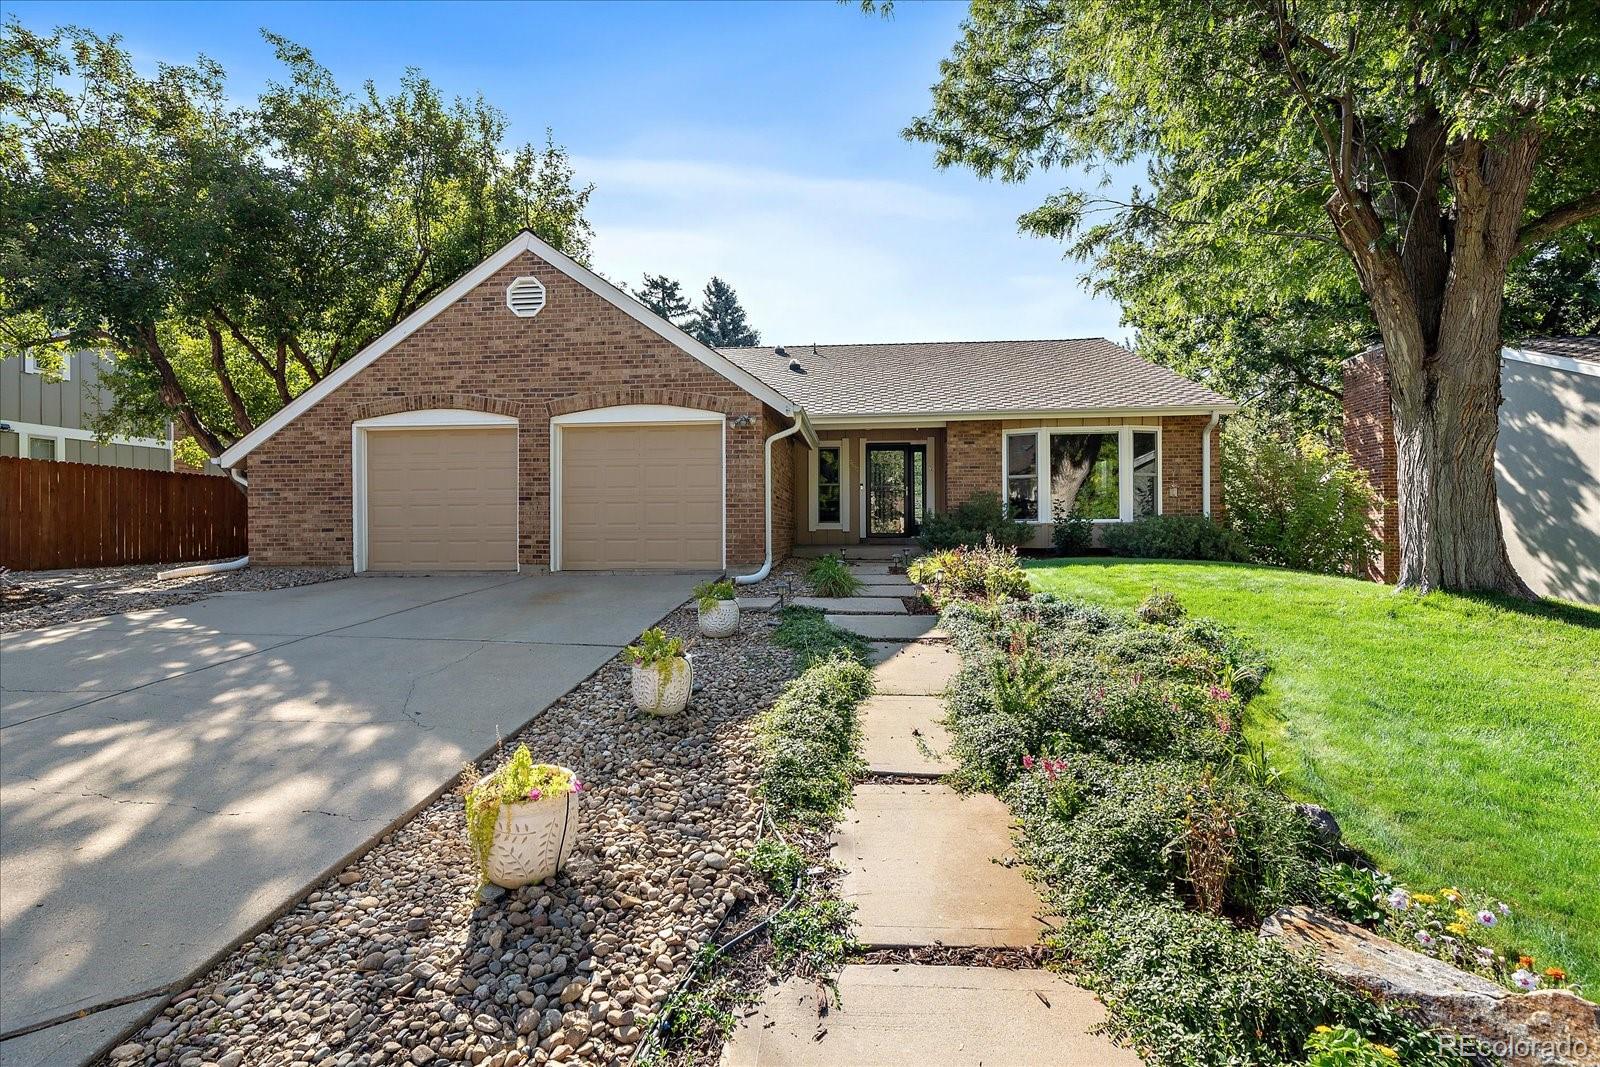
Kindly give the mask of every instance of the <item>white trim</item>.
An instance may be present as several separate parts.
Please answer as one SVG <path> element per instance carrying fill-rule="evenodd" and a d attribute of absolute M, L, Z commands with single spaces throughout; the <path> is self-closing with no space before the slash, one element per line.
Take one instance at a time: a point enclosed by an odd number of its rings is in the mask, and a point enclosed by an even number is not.
<path fill-rule="evenodd" d="M 819 440 L 815 448 L 809 449 L 809 530 L 813 532 L 820 530 L 848 531 L 850 514 L 848 489 L 850 467 L 848 442 L 842 439 Z M 819 458 L 821 449 L 836 449 L 839 453 L 840 517 L 838 522 L 823 523 L 819 521 Z"/>
<path fill-rule="evenodd" d="M 796 404 L 719 353 L 680 330 L 613 285 L 588 270 L 526 230 L 301 395 L 228 449 L 217 461 L 224 467 L 233 467 L 257 447 L 493 275 L 524 253 L 532 253 L 723 377 L 788 417 L 796 413 Z"/>
<path fill-rule="evenodd" d="M 1116 418 L 1224 414 L 1233 414 L 1239 406 L 1230 402 L 1216 405 L 1198 406 L 1159 406 L 1083 409 L 1038 409 L 935 413 L 922 414 L 888 413 L 876 415 L 812 416 L 813 425 L 823 430 L 844 429 L 887 429 L 936 427 L 950 422 L 1076 418 Z"/>
<path fill-rule="evenodd" d="M 1544 353 L 1537 350 L 1502 347 L 1501 358 L 1528 364 L 1546 367 L 1583 375 L 1600 377 L 1600 364 L 1565 356 Z"/>
<path fill-rule="evenodd" d="M 715 423 L 719 426 L 721 461 L 721 568 L 727 569 L 727 418 L 719 412 L 668 405 L 618 405 L 564 414 L 550 419 L 550 571 L 562 570 L 561 520 L 562 484 L 562 430 L 572 426 L 683 425 Z"/>
<path fill-rule="evenodd" d="M 72 380 L 72 365 L 73 353 L 68 353 L 63 356 L 60 375 L 50 379 L 52 383 L 67 382 Z M 30 354 L 24 354 L 23 370 L 25 374 L 38 375 L 43 373 L 37 361 L 36 357 Z"/>
<path fill-rule="evenodd" d="M 172 450 L 172 444 L 169 440 L 154 438 L 111 436 L 99 442 L 94 432 L 89 429 L 38 424 L 9 420 L 0 420 L 9 430 L 26 435 L 40 437 L 54 437 L 63 442 L 68 439 L 167 450 Z"/>
<path fill-rule="evenodd" d="M 462 429 L 508 427 L 516 431 L 517 479 L 520 487 L 520 430 L 518 420 L 514 417 L 466 409 L 421 409 L 358 420 L 352 424 L 352 569 L 355 574 L 368 570 L 367 474 L 366 469 L 366 433 L 419 428 Z M 521 506 L 519 489 L 515 538 L 517 571 L 521 564 L 520 520 Z"/>
<path fill-rule="evenodd" d="M 1157 479 L 1155 494 L 1157 516 L 1163 513 L 1164 472 L 1162 464 L 1163 427 L 1123 423 L 1114 425 L 1016 427 L 1004 430 L 1001 435 L 1001 471 L 1000 494 L 1003 506 L 1009 501 L 1009 457 L 1008 442 L 1011 437 L 1035 435 L 1038 518 L 1025 521 L 1034 526 L 1054 525 L 1054 505 L 1051 480 L 1049 437 L 1053 434 L 1118 434 L 1118 518 L 1092 518 L 1091 523 L 1104 524 L 1133 521 L 1132 461 L 1133 433 L 1152 433 L 1156 435 Z"/>

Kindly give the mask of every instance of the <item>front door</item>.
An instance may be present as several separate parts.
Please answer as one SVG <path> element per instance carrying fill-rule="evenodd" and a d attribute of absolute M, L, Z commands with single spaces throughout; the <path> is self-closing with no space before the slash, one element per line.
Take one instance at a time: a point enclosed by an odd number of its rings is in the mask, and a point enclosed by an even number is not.
<path fill-rule="evenodd" d="M 868 521 L 867 533 L 869 537 L 908 537 L 917 535 L 926 504 L 926 445 L 868 444 L 866 449 Z"/>

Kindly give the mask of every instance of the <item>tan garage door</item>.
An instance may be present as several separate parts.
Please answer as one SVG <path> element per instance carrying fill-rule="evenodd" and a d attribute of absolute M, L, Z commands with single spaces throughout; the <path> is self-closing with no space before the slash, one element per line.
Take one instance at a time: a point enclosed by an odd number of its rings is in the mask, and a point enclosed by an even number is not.
<path fill-rule="evenodd" d="M 516 432 L 513 428 L 440 429 L 373 430 L 366 433 L 367 567 L 372 570 L 404 571 L 517 569 L 517 477 Z"/>
<path fill-rule="evenodd" d="M 562 431 L 561 567 L 571 569 L 625 569 L 718 568 L 722 566 L 722 448 L 720 424 L 568 427 Z"/>

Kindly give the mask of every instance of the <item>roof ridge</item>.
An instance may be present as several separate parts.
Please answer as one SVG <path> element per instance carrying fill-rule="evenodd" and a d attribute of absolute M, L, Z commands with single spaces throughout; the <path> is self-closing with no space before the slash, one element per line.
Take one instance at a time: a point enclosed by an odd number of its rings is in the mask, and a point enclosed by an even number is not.
<path fill-rule="evenodd" d="M 969 340 L 851 342 L 804 342 L 798 345 L 781 344 L 775 345 L 731 346 L 717 349 L 728 352 L 770 350 L 780 347 L 802 349 L 814 347 L 877 347 L 923 345 L 1019 344 L 1096 340 L 1109 343 L 1125 349 L 1129 347 L 1102 335 L 1080 335 L 1071 337 L 1029 338 L 1024 339 L 1012 338 Z"/>

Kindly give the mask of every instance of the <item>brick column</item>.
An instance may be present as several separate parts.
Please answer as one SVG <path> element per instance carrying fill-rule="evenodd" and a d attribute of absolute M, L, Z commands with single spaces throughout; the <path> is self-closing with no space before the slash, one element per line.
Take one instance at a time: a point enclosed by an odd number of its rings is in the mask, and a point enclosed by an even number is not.
<path fill-rule="evenodd" d="M 1397 467 L 1389 374 L 1382 347 L 1373 347 L 1345 361 L 1343 368 L 1343 428 L 1344 444 L 1356 466 L 1365 471 L 1381 500 L 1369 516 L 1370 528 L 1381 544 L 1380 556 L 1369 563 L 1367 577 L 1376 582 L 1391 584 L 1398 581 L 1400 560 Z"/>

